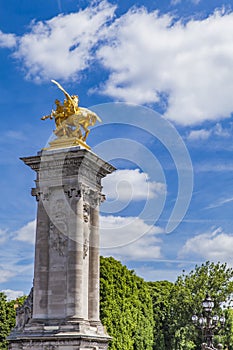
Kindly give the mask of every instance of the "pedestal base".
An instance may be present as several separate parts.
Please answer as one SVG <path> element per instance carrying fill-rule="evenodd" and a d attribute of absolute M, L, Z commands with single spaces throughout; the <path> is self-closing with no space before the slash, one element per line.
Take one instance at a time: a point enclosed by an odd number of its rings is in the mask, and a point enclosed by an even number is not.
<path fill-rule="evenodd" d="M 87 337 L 80 337 L 80 339 L 71 339 L 70 337 L 66 338 L 60 338 L 52 337 L 54 338 L 38 339 L 23 339 L 21 338 L 12 342 L 8 349 L 11 350 L 66 350 L 103 350 L 107 349 L 107 344 L 103 344 L 105 343 L 99 339 L 95 342 Z"/>
<path fill-rule="evenodd" d="M 33 321 L 22 330 L 13 330 L 8 340 L 10 341 L 9 350 L 82 350 L 107 350 L 108 344 L 111 339 L 105 332 L 101 322 L 90 326 L 89 322 L 81 321 L 80 322 L 74 321 L 69 321 L 58 326 L 56 321 L 53 326 L 50 320 L 50 325 L 46 325 L 42 323 Z"/>

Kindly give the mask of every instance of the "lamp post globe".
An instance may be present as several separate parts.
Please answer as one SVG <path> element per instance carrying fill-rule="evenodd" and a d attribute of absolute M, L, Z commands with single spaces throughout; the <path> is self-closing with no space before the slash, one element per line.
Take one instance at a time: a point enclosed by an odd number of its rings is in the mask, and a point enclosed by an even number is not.
<path fill-rule="evenodd" d="M 202 349 L 205 350 L 216 350 L 221 349 L 223 348 L 221 344 L 217 344 L 217 348 L 214 347 L 213 342 L 213 337 L 215 333 L 219 330 L 224 327 L 225 321 L 225 317 L 223 316 L 220 317 L 217 315 L 212 316 L 212 312 L 215 305 L 209 294 L 208 293 L 202 303 L 202 312 L 203 314 L 199 316 L 195 315 L 192 316 L 192 321 L 195 326 L 200 329 L 201 329 L 203 337 Z"/>
<path fill-rule="evenodd" d="M 214 306 L 214 303 L 209 295 L 210 294 L 207 294 L 205 299 L 204 299 L 202 303 L 203 311 L 206 313 L 211 313 Z"/>

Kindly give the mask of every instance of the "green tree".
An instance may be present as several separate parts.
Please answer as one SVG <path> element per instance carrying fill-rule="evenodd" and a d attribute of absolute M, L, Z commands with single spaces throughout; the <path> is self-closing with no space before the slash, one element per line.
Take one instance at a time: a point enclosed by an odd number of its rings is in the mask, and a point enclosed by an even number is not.
<path fill-rule="evenodd" d="M 228 307 L 225 311 L 224 315 L 226 319 L 226 320 L 223 331 L 216 337 L 216 343 L 222 343 L 224 347 L 224 349 L 231 350 L 233 350 L 233 309 L 232 309 Z"/>
<path fill-rule="evenodd" d="M 109 348 L 112 350 L 151 350 L 153 345 L 153 328 L 154 324 L 153 315 L 153 306 L 149 288 L 147 284 L 143 279 L 136 276 L 134 272 L 129 270 L 118 261 L 112 258 L 105 258 L 101 257 L 100 282 L 100 317 L 108 332 L 113 338 Z"/>
<path fill-rule="evenodd" d="M 137 277 L 134 272 L 129 270 L 118 261 L 112 258 L 101 258 L 100 281 L 100 314 L 102 322 L 113 339 L 108 349 L 113 350 L 195 350 L 200 349 L 201 338 L 191 321 L 191 316 L 195 313 L 200 315 L 202 311 L 202 302 L 208 292 L 215 303 L 214 313 L 220 314 L 224 312 L 220 306 L 222 302 L 230 301 L 233 291 L 233 270 L 225 264 L 207 262 L 197 267 L 188 274 L 183 273 L 174 284 L 168 281 L 146 282 L 141 278 Z M 0 292 L 0 350 L 7 350 L 6 338 L 15 322 L 15 307 L 16 301 L 7 302 L 4 294 Z M 215 340 L 224 344 L 225 349 L 233 350 L 233 310 L 229 308 L 224 311 L 226 319 L 226 332 L 219 333 Z M 17 299 L 17 304 L 21 305 L 25 297 Z"/>
<path fill-rule="evenodd" d="M 173 287 L 173 283 L 166 281 L 158 281 L 154 282 L 148 282 L 149 288 L 150 286 L 151 295 L 153 303 L 154 323 L 155 324 L 154 329 L 154 341 L 153 350 L 167 350 L 169 345 L 169 340 L 170 336 L 169 331 L 170 327 L 169 326 L 171 322 L 169 315 L 170 315 L 171 301 L 171 291 Z"/>
<path fill-rule="evenodd" d="M 21 297 L 16 300 L 7 301 L 7 297 L 4 293 L 0 292 L 0 350 L 7 350 L 7 344 L 8 346 L 7 337 L 9 335 L 11 330 L 15 325 L 15 318 L 16 314 L 15 307 L 17 304 L 18 306 L 22 305 L 26 297 L 25 296 Z"/>
<path fill-rule="evenodd" d="M 6 337 L 9 335 L 10 329 L 8 318 L 7 305 L 7 301 L 6 296 L 4 293 L 0 292 L 0 349 L 3 350 L 7 349 L 7 344 Z"/>
<path fill-rule="evenodd" d="M 216 305 L 214 306 L 213 312 L 218 314 L 222 313 L 221 303 L 226 302 L 231 296 L 233 292 L 233 284 L 232 280 L 233 274 L 233 270 L 227 267 L 227 264 L 215 263 L 211 262 L 207 262 L 197 267 L 187 275 L 183 274 L 179 276 L 171 292 L 171 306 L 169 318 L 173 320 L 169 326 L 171 335 L 169 348 L 166 350 L 184 350 L 195 349 L 200 346 L 201 340 L 200 336 L 193 325 L 192 326 L 191 316 L 195 313 L 200 315 L 202 311 L 202 302 L 208 292 Z"/>
<path fill-rule="evenodd" d="M 182 275 L 178 277 L 174 284 L 166 281 L 149 282 L 153 303 L 154 319 L 155 323 L 154 332 L 154 350 L 191 350 L 200 349 L 201 340 L 201 335 L 192 323 L 191 318 L 194 313 L 200 315 L 202 312 L 202 302 L 208 292 L 216 304 L 213 312 L 221 315 L 223 311 L 220 305 L 231 298 L 233 291 L 233 284 L 232 280 L 233 274 L 233 270 L 225 264 L 207 262 L 197 267 L 187 275 L 184 271 Z M 228 309 L 225 313 L 227 326 L 225 335 L 220 334 L 216 338 L 216 342 L 222 342 L 229 350 L 233 350 L 233 317 L 232 310 Z"/>

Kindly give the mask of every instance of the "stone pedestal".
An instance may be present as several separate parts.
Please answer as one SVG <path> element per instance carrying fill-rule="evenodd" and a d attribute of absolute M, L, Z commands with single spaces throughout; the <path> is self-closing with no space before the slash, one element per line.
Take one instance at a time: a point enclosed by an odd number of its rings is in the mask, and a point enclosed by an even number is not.
<path fill-rule="evenodd" d="M 99 319 L 99 206 L 104 197 L 101 192 L 101 179 L 116 169 L 91 152 L 78 146 L 66 149 L 48 150 L 40 152 L 35 156 L 21 159 L 37 173 L 36 187 L 32 189 L 32 194 L 38 202 L 34 276 L 33 289 L 24 305 L 17 310 L 16 328 L 11 332 L 9 350 L 31 349 L 40 350 L 56 350 L 107 349 L 110 338 L 106 333 Z"/>

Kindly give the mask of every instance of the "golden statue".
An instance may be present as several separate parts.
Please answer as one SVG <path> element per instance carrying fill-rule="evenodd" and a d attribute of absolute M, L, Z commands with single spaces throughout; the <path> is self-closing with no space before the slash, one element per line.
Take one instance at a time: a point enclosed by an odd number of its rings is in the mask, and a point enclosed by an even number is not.
<path fill-rule="evenodd" d="M 63 143 L 70 144 L 70 142 L 67 143 L 67 138 L 71 141 L 75 140 L 75 144 L 80 144 L 85 145 L 86 148 L 90 148 L 86 144 L 86 139 L 90 132 L 88 128 L 89 126 L 93 126 L 97 120 L 101 123 L 101 119 L 93 112 L 86 108 L 78 107 L 79 99 L 77 95 L 69 95 L 61 85 L 54 80 L 50 80 L 64 93 L 65 97 L 63 104 L 57 99 L 55 101 L 56 107 L 55 111 L 53 108 L 50 114 L 42 117 L 41 120 L 52 119 L 56 120 L 55 121 L 56 128 L 53 133 L 57 136 L 58 140 L 53 141 L 51 144 L 57 141 L 56 144 Z M 83 134 L 81 129 L 81 128 L 83 129 Z"/>

